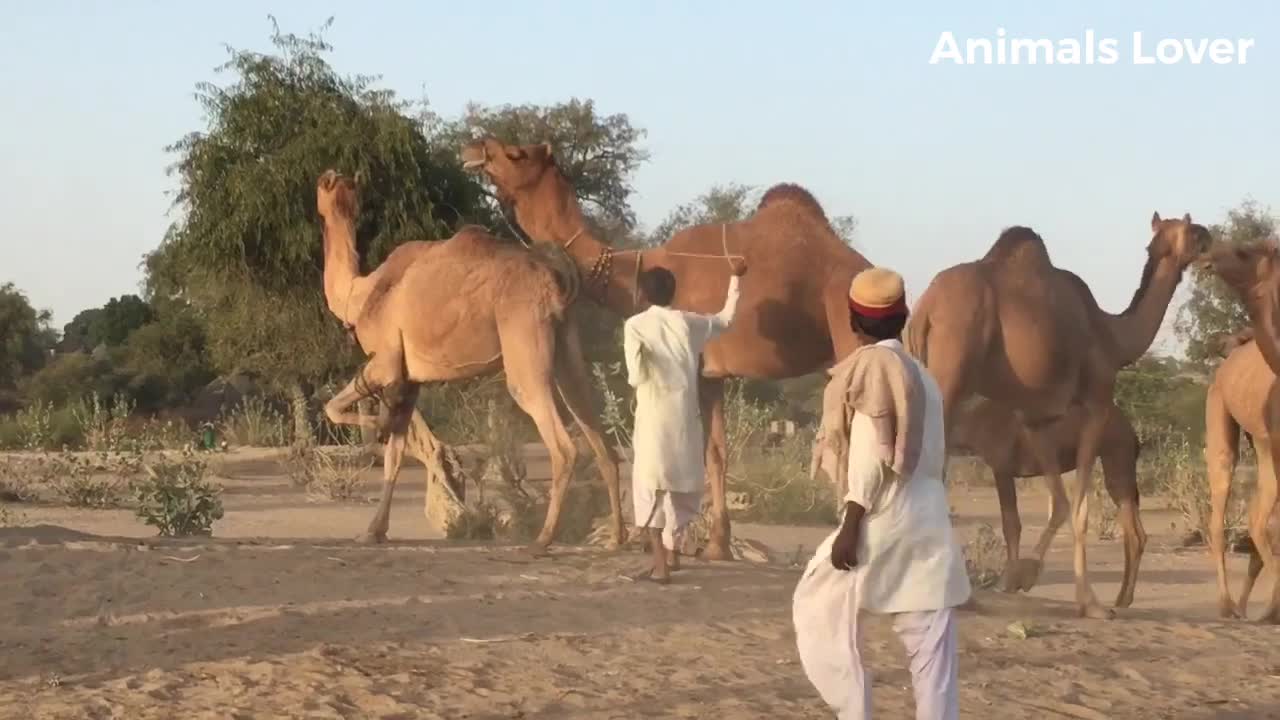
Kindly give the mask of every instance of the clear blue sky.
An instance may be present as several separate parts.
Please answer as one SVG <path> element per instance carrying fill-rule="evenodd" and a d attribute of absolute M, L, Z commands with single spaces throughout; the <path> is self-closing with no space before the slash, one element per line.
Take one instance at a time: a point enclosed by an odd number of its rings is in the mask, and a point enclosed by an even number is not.
<path fill-rule="evenodd" d="M 0 88 L 7 100 L 0 121 L 0 209 L 6 246 L 0 281 L 13 280 L 62 325 L 80 309 L 138 289 L 140 256 L 158 243 L 171 219 L 167 144 L 204 123 L 191 91 L 227 58 L 223 45 L 268 50 L 269 11 L 286 31 L 305 33 L 333 14 L 334 63 L 340 72 L 382 74 L 384 84 L 405 96 L 427 96 L 438 113 L 455 116 L 469 100 L 490 104 L 594 98 L 603 112 L 625 112 L 646 131 L 652 159 L 636 176 L 634 205 L 646 225 L 716 183 L 733 181 L 757 185 L 793 180 L 809 187 L 832 214 L 854 213 L 860 220 L 860 244 L 873 262 L 901 269 L 914 297 L 937 270 L 982 254 L 1004 225 L 1029 223 L 1046 238 L 1056 262 L 1081 274 L 1107 309 L 1122 309 L 1138 280 L 1153 210 L 1212 222 L 1248 196 L 1279 209 L 1280 7 L 1270 2 L 927 2 L 887 4 L 866 2 L 634 2 L 542 1 L 333 3 L 329 2 L 9 2 L 0 32 Z M 941 32 L 994 38 L 997 26 L 1021 37 L 1082 37 L 1086 27 L 1120 40 L 1121 62 L 1108 66 L 947 66 L 927 63 Z M 1134 30 L 1149 38 L 1254 38 L 1246 65 L 1134 66 L 1128 59 Z"/>

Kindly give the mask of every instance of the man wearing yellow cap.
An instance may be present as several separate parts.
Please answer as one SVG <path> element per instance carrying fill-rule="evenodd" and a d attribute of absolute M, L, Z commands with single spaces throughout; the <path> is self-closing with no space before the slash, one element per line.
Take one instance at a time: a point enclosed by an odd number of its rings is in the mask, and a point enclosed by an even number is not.
<path fill-rule="evenodd" d="M 954 608 L 968 600 L 971 591 L 960 546 L 953 533 L 943 476 L 945 445 L 941 393 L 923 366 L 905 352 L 900 338 L 908 316 L 902 277 L 888 269 L 874 267 L 856 275 L 849 292 L 850 323 L 866 344 L 832 369 L 826 393 L 819 442 L 825 467 L 844 494 L 842 526 L 826 539 L 808 565 L 793 596 L 793 615 L 799 652 L 807 676 L 841 720 L 862 720 L 871 717 L 870 678 L 861 659 L 860 614 L 887 614 L 908 655 L 913 681 L 917 720 L 954 720 L 958 719 L 957 648 Z"/>

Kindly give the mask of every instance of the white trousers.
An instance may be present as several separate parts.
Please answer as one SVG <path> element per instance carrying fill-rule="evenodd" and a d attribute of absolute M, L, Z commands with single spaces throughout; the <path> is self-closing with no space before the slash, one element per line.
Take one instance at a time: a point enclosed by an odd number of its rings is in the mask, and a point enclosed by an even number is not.
<path fill-rule="evenodd" d="M 893 614 L 893 629 L 906 650 L 912 679 L 916 709 L 915 720 L 958 720 L 957 640 L 953 609 L 947 608 L 941 610 Z M 839 715 L 839 720 L 871 720 L 871 676 L 863 665 L 861 655 L 861 639 L 858 619 L 854 618 L 851 629 L 853 636 L 850 640 L 854 665 L 848 697 Z"/>
<path fill-rule="evenodd" d="M 642 483 L 633 480 L 632 489 L 635 524 L 639 528 L 662 529 L 663 544 L 669 550 L 674 550 L 677 546 L 677 540 L 689 524 L 700 513 L 702 492 L 674 492 L 655 489 Z"/>

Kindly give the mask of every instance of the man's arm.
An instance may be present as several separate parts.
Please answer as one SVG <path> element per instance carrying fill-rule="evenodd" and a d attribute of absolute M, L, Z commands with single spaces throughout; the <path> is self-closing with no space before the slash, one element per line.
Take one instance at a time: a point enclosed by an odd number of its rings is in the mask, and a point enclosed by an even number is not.
<path fill-rule="evenodd" d="M 838 535 L 832 546 L 831 559 L 833 566 L 839 570 L 849 570 L 857 565 L 857 548 L 863 520 L 867 512 L 875 508 L 886 476 L 886 467 L 880 459 L 872 455 L 863 453 L 851 453 L 849 458 L 848 491 L 845 497 L 845 515 Z"/>
<path fill-rule="evenodd" d="M 624 356 L 629 385 L 634 388 L 648 380 L 648 369 L 644 357 L 644 346 L 632 323 L 628 322 L 624 324 Z"/>

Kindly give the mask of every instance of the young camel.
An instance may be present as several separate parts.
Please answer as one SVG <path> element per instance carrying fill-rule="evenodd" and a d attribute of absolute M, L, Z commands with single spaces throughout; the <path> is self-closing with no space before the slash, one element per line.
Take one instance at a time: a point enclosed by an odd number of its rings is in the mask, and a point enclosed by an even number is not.
<path fill-rule="evenodd" d="M 591 234 L 573 190 L 558 167 L 549 144 L 514 146 L 489 137 L 465 145 L 461 152 L 464 168 L 484 174 L 493 184 L 501 202 L 513 208 L 518 224 L 536 242 L 558 244 L 573 258 L 584 279 L 584 292 L 593 300 L 625 318 L 643 310 L 635 282 L 641 268 L 664 266 L 678 277 L 674 308 L 705 313 L 718 311 L 727 288 L 726 255 L 741 255 L 752 269 L 753 281 L 744 285 L 734 327 L 705 348 L 703 376 L 699 389 L 706 445 L 706 472 L 710 495 L 711 535 L 702 557 L 711 560 L 729 560 L 730 523 L 725 494 L 726 460 L 723 387 L 726 378 L 789 378 L 818 371 L 851 353 L 862 343 L 850 326 L 846 293 L 855 274 L 871 264 L 839 239 L 814 196 L 798 186 L 783 183 L 766 191 L 753 215 L 741 221 L 690 227 L 675 234 L 664 246 L 643 251 L 615 251 Z"/>
<path fill-rule="evenodd" d="M 918 301 L 906 334 L 907 349 L 924 362 L 942 389 L 948 428 L 954 427 L 957 405 L 972 394 L 982 395 L 1014 411 L 1026 428 L 1025 436 L 1040 463 L 1051 492 L 1050 518 L 1035 548 L 1036 559 L 1018 566 L 1018 587 L 1034 587 L 1053 537 L 1070 514 L 1074 533 L 1073 565 L 1078 612 L 1083 616 L 1108 620 L 1115 613 L 1099 604 L 1088 580 L 1086 554 L 1089 498 L 1093 466 L 1104 431 L 1114 409 L 1113 392 L 1117 371 L 1141 357 L 1154 339 L 1185 269 L 1209 245 L 1209 232 L 1186 216 L 1179 220 L 1164 220 L 1154 214 L 1147 263 L 1130 306 L 1118 316 L 1104 312 L 1086 285 L 1076 274 L 1053 266 L 1043 240 L 1028 227 L 1007 228 L 983 259 L 950 267 L 937 275 Z M 1073 497 L 1068 501 L 1057 452 L 1047 426 L 1063 418 L 1074 403 L 1082 406 L 1083 416 L 1076 448 L 1076 482 Z"/>
<path fill-rule="evenodd" d="M 1023 427 L 1012 411 L 984 398 L 975 398 L 961 410 L 947 438 L 951 451 L 978 455 L 992 470 L 998 494 L 1007 558 L 1003 579 L 1004 589 L 1008 592 L 1031 588 L 1019 586 L 1026 576 L 1019 578 L 1017 570 L 1021 527 L 1015 479 L 1042 476 L 1044 472 Z M 1124 608 L 1132 605 L 1139 567 L 1147 539 L 1140 517 L 1136 467 L 1140 446 L 1136 432 L 1123 412 L 1117 409 L 1110 414 L 1099 443 L 1099 456 L 1108 493 L 1119 509 L 1118 515 L 1123 529 L 1125 560 L 1123 580 L 1115 601 L 1115 607 Z M 1076 468 L 1077 448 L 1084 415 L 1081 406 L 1073 405 L 1064 417 L 1048 427 L 1047 432 L 1056 453 L 1060 472 L 1070 472 Z"/>
<path fill-rule="evenodd" d="M 1280 570 L 1275 553 L 1280 547 L 1280 508 L 1277 504 L 1277 476 L 1280 465 L 1280 385 L 1275 381 L 1280 373 L 1280 349 L 1277 345 L 1277 308 L 1280 303 L 1280 252 L 1272 242 L 1248 246 L 1219 245 L 1208 255 L 1211 268 L 1239 295 L 1252 322 L 1251 338 L 1232 349 L 1215 373 L 1206 398 L 1206 458 L 1211 492 L 1210 545 L 1217 572 L 1220 614 L 1224 617 L 1244 617 L 1251 588 L 1263 566 L 1271 568 L 1274 578 Z M 1252 548 L 1249 568 L 1238 609 L 1232 601 L 1228 586 L 1225 561 L 1225 517 L 1237 455 L 1240 430 L 1248 434 L 1258 459 L 1257 485 L 1251 499 L 1248 525 Z M 1276 582 L 1261 622 L 1280 623 L 1280 581 Z"/>
<path fill-rule="evenodd" d="M 369 360 L 348 385 L 326 404 L 326 413 L 334 423 L 369 426 L 375 421 L 350 410 L 361 398 L 380 396 L 387 424 L 383 490 L 380 503 L 363 541 L 386 541 L 391 501 L 408 434 L 427 430 L 414 408 L 421 383 L 467 379 L 505 370 L 507 387 L 518 406 L 532 418 L 551 458 L 552 480 L 548 513 L 534 547 L 544 549 L 553 541 L 577 452 L 556 407 L 557 391 L 589 443 L 609 493 L 614 545 L 624 541 L 617 458 L 600 431 L 587 395 L 588 377 L 576 328 L 566 313 L 566 297 L 553 271 L 532 254 L 501 242 L 477 226 L 464 227 L 447 241 L 403 243 L 371 275 L 359 276 L 355 234 L 358 200 L 354 182 L 330 169 L 317 182 L 317 208 L 324 225 L 324 290 L 329 309 L 351 329 Z"/>

